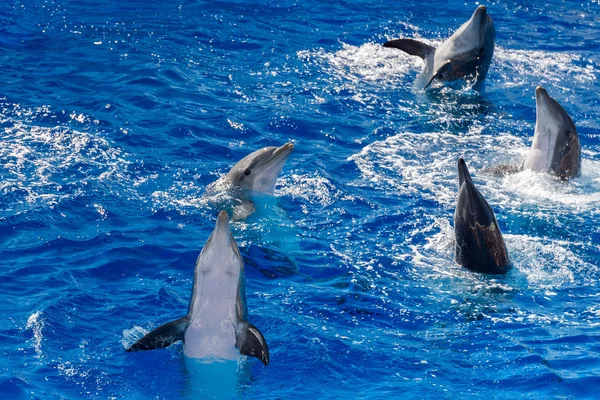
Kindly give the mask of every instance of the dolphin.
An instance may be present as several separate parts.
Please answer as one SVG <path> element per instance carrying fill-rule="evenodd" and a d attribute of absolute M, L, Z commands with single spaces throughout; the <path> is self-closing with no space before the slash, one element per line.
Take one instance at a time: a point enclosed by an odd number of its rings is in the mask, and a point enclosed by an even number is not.
<path fill-rule="evenodd" d="M 475 80 L 474 87 L 479 87 L 486 77 L 494 51 L 495 30 L 492 18 L 487 14 L 485 6 L 479 6 L 468 21 L 463 24 L 451 37 L 442 43 L 436 48 L 412 39 L 398 39 L 385 42 L 382 46 L 396 48 L 404 51 L 409 54 L 421 57 L 426 62 L 422 75 L 426 84 L 424 88 L 428 87 L 434 79 L 442 81 L 453 81 L 461 79 L 470 80 Z"/>
<path fill-rule="evenodd" d="M 233 166 L 228 174 L 209 185 L 206 190 L 207 193 L 227 194 L 229 198 L 233 198 L 235 203 L 233 214 L 233 219 L 244 219 L 255 211 L 255 205 L 251 198 L 273 195 L 276 181 L 286 161 L 294 148 L 293 143 L 287 143 L 280 147 L 265 147 L 246 156 Z"/>
<path fill-rule="evenodd" d="M 523 169 L 538 172 L 553 173 L 562 179 L 579 176 L 581 171 L 581 149 L 577 130 L 571 118 L 557 101 L 550 97 L 545 89 L 539 86 L 536 89 L 536 122 L 532 147 L 529 151 L 523 164 Z"/>
<path fill-rule="evenodd" d="M 459 193 L 454 218 L 454 226 L 456 239 L 455 252 L 455 258 L 456 262 L 466 268 L 476 272 L 492 274 L 505 274 L 510 268 L 510 262 L 506 246 L 492 209 L 473 183 L 465 162 L 461 156 L 458 162 L 459 184 Z"/>
<path fill-rule="evenodd" d="M 235 241 L 230 230 L 228 214 L 222 210 L 218 216 L 215 228 L 203 248 L 196 262 L 193 287 L 187 315 L 158 327 L 134 343 L 127 351 L 148 350 L 167 347 L 181 339 L 184 344 L 184 354 L 190 358 L 200 358 L 237 359 L 239 353 L 257 358 L 267 366 L 269 362 L 269 350 L 263 334 L 253 325 L 248 320 L 245 289 L 244 264 Z"/>

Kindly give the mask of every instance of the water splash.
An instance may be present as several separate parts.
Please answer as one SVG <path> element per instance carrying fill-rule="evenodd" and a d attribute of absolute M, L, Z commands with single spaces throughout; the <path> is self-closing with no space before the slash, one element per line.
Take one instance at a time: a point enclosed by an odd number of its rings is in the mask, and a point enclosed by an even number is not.
<path fill-rule="evenodd" d="M 39 358 L 43 355 L 42 350 L 42 346 L 44 322 L 42 318 L 42 311 L 37 311 L 29 316 L 27 322 L 26 329 L 32 330 L 33 336 L 33 347 L 35 351 L 38 358 Z"/>

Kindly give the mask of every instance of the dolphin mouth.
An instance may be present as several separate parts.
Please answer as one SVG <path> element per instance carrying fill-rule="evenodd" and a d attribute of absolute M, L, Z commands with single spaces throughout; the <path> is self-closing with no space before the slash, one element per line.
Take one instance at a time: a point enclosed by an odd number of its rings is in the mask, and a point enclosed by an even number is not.
<path fill-rule="evenodd" d="M 485 6 L 479 6 L 474 12 L 471 18 L 474 21 L 478 21 L 482 24 L 486 21 L 487 17 L 487 10 Z"/>
<path fill-rule="evenodd" d="M 491 22 L 491 17 L 487 14 L 487 10 L 485 6 L 481 5 L 476 9 L 471 18 L 471 21 L 478 24 L 479 29 L 481 38 L 485 37 L 485 30 L 488 26 L 488 22 Z"/>
<path fill-rule="evenodd" d="M 482 5 L 478 7 L 473 14 L 472 18 L 475 19 L 479 19 L 479 21 L 483 23 L 486 19 L 487 15 L 487 10 L 485 6 Z"/>
<path fill-rule="evenodd" d="M 276 160 L 280 160 L 284 162 L 289 156 L 293 150 L 294 148 L 294 144 L 290 142 L 288 142 L 280 147 L 276 148 L 273 152 L 270 158 L 266 163 L 268 163 L 272 162 Z"/>
<path fill-rule="evenodd" d="M 561 113 L 557 106 L 558 105 L 555 100 L 553 100 L 544 88 L 539 85 L 536 89 L 536 126 L 545 132 L 547 127 L 551 125 L 558 124 L 558 118 Z"/>
<path fill-rule="evenodd" d="M 294 148 L 294 144 L 290 143 L 287 143 L 282 146 L 277 148 L 269 148 L 267 153 L 252 167 L 254 179 L 253 177 L 252 186 L 248 188 L 256 192 L 272 195 L 274 191 L 275 184 L 287 160 Z"/>
<path fill-rule="evenodd" d="M 263 167 L 268 169 L 272 169 L 274 167 L 279 167 L 278 175 L 281 169 L 294 149 L 294 143 L 287 143 L 271 151 L 273 152 L 258 163 L 256 167 Z"/>

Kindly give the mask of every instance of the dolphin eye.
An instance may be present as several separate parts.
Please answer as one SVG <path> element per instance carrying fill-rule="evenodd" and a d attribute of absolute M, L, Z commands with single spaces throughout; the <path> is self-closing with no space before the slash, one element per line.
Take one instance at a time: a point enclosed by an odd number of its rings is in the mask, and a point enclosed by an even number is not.
<path fill-rule="evenodd" d="M 244 171 L 244 175 L 247 176 L 251 174 L 251 170 L 250 169 L 247 169 Z"/>

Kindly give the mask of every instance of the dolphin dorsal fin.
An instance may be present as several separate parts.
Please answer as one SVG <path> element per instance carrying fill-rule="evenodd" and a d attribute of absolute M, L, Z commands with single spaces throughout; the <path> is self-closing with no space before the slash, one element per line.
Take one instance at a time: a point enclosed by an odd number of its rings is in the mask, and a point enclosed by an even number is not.
<path fill-rule="evenodd" d="M 167 347 L 179 340 L 183 340 L 185 332 L 190 322 L 190 316 L 186 316 L 177 320 L 169 322 L 160 326 L 147 334 L 136 342 L 129 348 L 126 350 L 129 352 L 134 351 L 149 350 Z"/>
<path fill-rule="evenodd" d="M 270 356 L 266 341 L 263 335 L 257 327 L 246 321 L 241 321 L 238 330 L 236 347 L 237 347 L 241 354 L 258 358 L 264 365 L 268 365 Z"/>
<path fill-rule="evenodd" d="M 435 52 L 435 48 L 433 47 L 413 39 L 397 39 L 395 40 L 388 41 L 383 44 L 384 47 L 396 48 L 405 52 L 411 55 L 418 56 L 424 59 L 427 59 L 427 57 Z"/>

